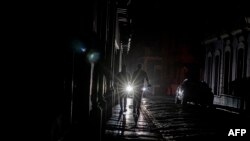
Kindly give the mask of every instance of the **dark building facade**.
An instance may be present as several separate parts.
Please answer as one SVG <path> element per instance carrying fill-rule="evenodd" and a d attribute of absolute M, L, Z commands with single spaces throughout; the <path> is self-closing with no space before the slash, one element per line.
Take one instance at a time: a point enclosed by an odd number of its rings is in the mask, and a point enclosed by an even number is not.
<path fill-rule="evenodd" d="M 124 63 L 125 55 L 129 53 L 129 42 L 131 39 L 129 24 L 130 23 L 129 16 L 122 12 L 127 10 L 129 6 L 129 1 L 126 2 L 124 7 L 123 1 L 115 0 L 87 0 L 78 5 L 63 4 L 61 3 L 56 6 L 51 6 L 51 10 L 47 9 L 48 13 L 42 13 L 40 17 L 39 21 L 43 21 L 47 24 L 39 23 L 38 25 L 45 28 L 40 31 L 48 36 L 39 35 L 40 39 L 36 44 L 41 44 L 41 52 L 35 58 L 39 58 L 39 73 L 47 75 L 41 77 L 41 81 L 36 88 L 41 90 L 41 95 L 44 99 L 40 98 L 41 104 L 37 101 L 36 105 L 43 108 L 40 111 L 41 119 L 48 121 L 42 125 L 44 130 L 40 133 L 42 139 L 57 141 L 61 139 L 66 140 L 82 140 L 80 139 L 102 140 L 106 121 L 112 115 L 112 107 L 118 103 L 118 97 L 113 87 L 114 80 L 114 76 L 121 68 L 122 63 Z"/>
<path fill-rule="evenodd" d="M 204 82 L 205 80 L 212 89 L 215 96 L 214 99 L 214 104 L 226 106 L 231 107 L 245 111 L 249 109 L 249 90 L 247 87 L 249 86 L 250 68 L 250 45 L 249 18 L 245 17 L 245 23 L 243 24 L 237 23 L 241 26 L 231 28 L 231 30 L 225 30 L 228 32 L 223 32 L 204 41 L 203 44 L 206 50 L 205 57 Z"/>

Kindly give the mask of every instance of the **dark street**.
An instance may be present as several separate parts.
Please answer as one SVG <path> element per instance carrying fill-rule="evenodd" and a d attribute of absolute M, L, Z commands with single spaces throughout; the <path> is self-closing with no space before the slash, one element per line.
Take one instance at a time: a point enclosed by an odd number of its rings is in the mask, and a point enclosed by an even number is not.
<path fill-rule="evenodd" d="M 118 104 L 115 108 L 114 106 L 114 111 L 113 115 L 108 121 L 106 124 L 105 136 L 105 140 L 137 140 L 142 141 L 144 140 L 161 141 L 162 139 L 161 135 L 156 131 L 151 131 L 154 126 L 152 122 L 150 120 L 147 114 L 143 111 L 141 111 L 139 115 L 137 115 L 133 114 L 132 109 L 133 104 L 131 98 L 128 98 L 128 111 L 124 112 L 120 112 L 120 109 Z"/>
<path fill-rule="evenodd" d="M 241 137 L 232 137 L 228 136 L 230 129 L 249 129 L 250 125 L 248 122 L 249 116 L 242 116 L 238 114 L 227 111 L 222 110 L 215 107 L 213 109 L 203 108 L 199 106 L 191 105 L 191 104 L 184 107 L 182 105 L 174 103 L 174 97 L 170 96 L 150 96 L 152 97 L 143 98 L 141 111 L 139 119 L 136 127 L 134 119 L 136 118 L 132 115 L 131 107 L 127 112 L 121 113 L 122 117 L 119 118 L 120 109 L 118 107 L 114 109 L 114 114 L 107 123 L 106 132 L 105 137 L 106 135 L 107 140 L 141 140 L 154 141 L 177 140 L 202 140 L 207 139 L 211 140 L 222 139 L 228 139 L 247 140 L 249 137 L 248 133 Z M 130 102 L 128 106 L 132 106 Z M 128 101 L 132 101 L 129 98 Z"/>
<path fill-rule="evenodd" d="M 225 138 L 239 140 L 249 137 L 250 91 L 250 8 L 248 3 L 239 1 L 222 3 L 209 1 L 195 2 L 186 2 L 159 0 L 84 0 L 79 3 L 59 2 L 9 2 L 3 3 L 3 15 L 1 20 L 3 24 L 3 51 L 3 83 L 7 85 L 3 95 L 10 97 L 6 105 L 7 118 L 11 119 L 6 128 L 10 130 L 12 134 L 7 138 L 15 137 L 34 140 L 51 141 L 80 141 L 88 139 L 92 141 L 117 140 L 150 141 L 181 140 L 216 140 Z"/>

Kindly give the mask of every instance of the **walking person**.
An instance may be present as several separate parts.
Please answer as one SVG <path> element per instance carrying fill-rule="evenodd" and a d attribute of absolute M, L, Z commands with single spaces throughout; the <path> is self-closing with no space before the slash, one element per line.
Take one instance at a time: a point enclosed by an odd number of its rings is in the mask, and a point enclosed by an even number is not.
<path fill-rule="evenodd" d="M 116 73 L 115 80 L 115 86 L 118 93 L 119 98 L 120 102 L 120 103 L 121 112 L 125 112 L 128 110 L 126 109 L 127 103 L 127 97 L 128 93 L 126 92 L 125 87 L 126 86 L 130 83 L 131 77 L 131 75 L 127 72 L 126 67 L 126 65 L 123 65 L 122 68 L 121 73 L 120 71 L 117 75 Z"/>
<path fill-rule="evenodd" d="M 132 76 L 133 84 L 134 88 L 135 86 L 135 91 L 133 101 L 133 113 L 137 113 L 138 116 L 140 108 L 142 95 L 143 93 L 144 81 L 146 80 L 148 87 L 150 87 L 151 86 L 149 82 L 149 78 L 148 77 L 147 72 L 145 72 L 142 68 L 142 64 L 138 64 L 137 67 L 136 71 L 135 71 Z"/>

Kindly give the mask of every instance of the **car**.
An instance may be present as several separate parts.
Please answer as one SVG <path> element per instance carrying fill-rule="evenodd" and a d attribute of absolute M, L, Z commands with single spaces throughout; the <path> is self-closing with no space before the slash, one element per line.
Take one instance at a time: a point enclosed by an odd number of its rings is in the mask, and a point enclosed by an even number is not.
<path fill-rule="evenodd" d="M 213 105 L 214 94 L 213 94 L 211 89 L 206 82 L 202 81 L 193 80 L 189 79 L 184 79 L 184 81 L 178 86 L 176 90 L 175 103 L 178 104 L 182 104 L 184 105 L 188 103 L 192 103 L 196 105 L 198 105 L 212 107 Z"/>

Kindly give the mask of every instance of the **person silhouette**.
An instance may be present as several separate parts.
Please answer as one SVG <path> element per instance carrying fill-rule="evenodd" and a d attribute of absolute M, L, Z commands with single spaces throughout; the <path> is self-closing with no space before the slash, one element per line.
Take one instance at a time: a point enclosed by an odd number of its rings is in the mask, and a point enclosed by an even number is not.
<path fill-rule="evenodd" d="M 144 82 L 146 80 L 149 87 L 152 85 L 149 83 L 149 79 L 147 73 L 148 72 L 145 72 L 142 68 L 142 64 L 138 64 L 137 67 L 137 68 L 133 74 L 132 76 L 133 84 L 134 88 L 135 86 L 135 91 L 133 99 L 133 113 L 135 113 L 139 114 L 140 107 L 142 95 L 143 92 Z"/>
<path fill-rule="evenodd" d="M 127 95 L 128 95 L 125 89 L 123 88 L 130 83 L 131 76 L 130 75 L 127 71 L 126 69 L 126 65 L 122 65 L 122 69 L 121 72 L 118 73 L 115 78 L 115 86 L 117 90 L 119 96 L 120 104 L 121 112 L 123 112 L 123 109 L 125 113 L 127 111 L 126 107 L 127 103 Z"/>

